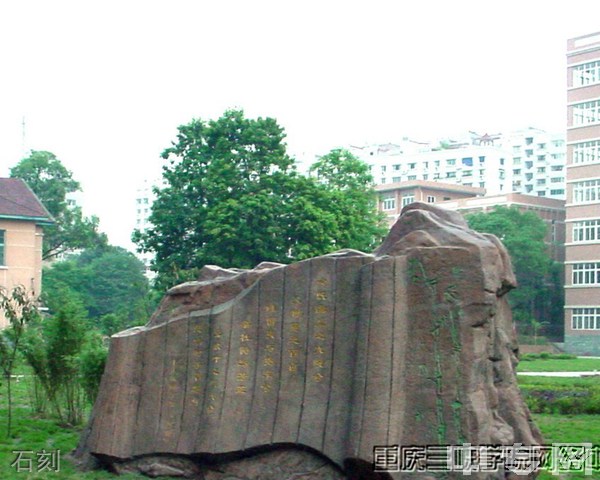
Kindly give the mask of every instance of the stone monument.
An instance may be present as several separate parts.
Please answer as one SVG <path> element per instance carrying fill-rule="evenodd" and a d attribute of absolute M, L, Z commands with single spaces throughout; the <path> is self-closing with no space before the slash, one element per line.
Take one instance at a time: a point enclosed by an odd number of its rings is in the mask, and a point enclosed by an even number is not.
<path fill-rule="evenodd" d="M 264 263 L 249 271 L 205 266 L 200 279 L 171 288 L 148 324 L 113 335 L 107 364 L 91 419 L 74 456 L 86 467 L 104 466 L 118 472 L 137 471 L 150 475 L 186 476 L 208 480 L 231 480 L 436 478 L 436 473 L 377 472 L 375 453 L 384 447 L 409 446 L 541 444 L 541 438 L 520 395 L 514 372 L 519 348 L 505 294 L 516 285 L 507 251 L 495 237 L 471 231 L 460 215 L 426 204 L 414 203 L 406 207 L 381 246 L 372 254 L 345 250 L 288 265 Z M 503 471 L 471 474 L 471 478 L 492 479 L 508 478 Z M 462 478 L 462 474 L 448 472 L 444 478 Z"/>

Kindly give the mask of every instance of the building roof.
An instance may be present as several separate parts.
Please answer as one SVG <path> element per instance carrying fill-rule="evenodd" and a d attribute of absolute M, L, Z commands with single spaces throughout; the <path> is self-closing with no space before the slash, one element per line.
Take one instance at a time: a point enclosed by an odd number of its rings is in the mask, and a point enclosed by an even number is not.
<path fill-rule="evenodd" d="M 486 189 L 478 187 L 466 186 L 459 184 L 454 184 L 434 181 L 422 180 L 411 180 L 402 182 L 375 185 L 375 189 L 377 192 L 381 192 L 419 188 L 428 188 L 426 189 L 445 191 L 459 193 L 476 196 L 481 196 L 485 195 Z"/>
<path fill-rule="evenodd" d="M 510 193 L 474 198 L 464 198 L 438 202 L 437 205 L 446 208 L 459 210 L 477 208 L 482 208 L 498 206 L 523 206 L 549 210 L 565 211 L 565 200 L 556 199 L 523 194 L 515 192 Z"/>
<path fill-rule="evenodd" d="M 23 180 L 16 178 L 0 178 L 0 218 L 9 219 L 30 220 L 45 224 L 53 223 L 52 217 L 35 194 Z"/>

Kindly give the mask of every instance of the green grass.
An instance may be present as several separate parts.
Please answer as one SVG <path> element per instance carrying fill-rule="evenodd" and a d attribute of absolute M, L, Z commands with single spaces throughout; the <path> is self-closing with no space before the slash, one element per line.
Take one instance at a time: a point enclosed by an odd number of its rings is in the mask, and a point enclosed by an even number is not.
<path fill-rule="evenodd" d="M 595 369 L 600 374 L 600 359 L 594 358 L 575 358 L 571 359 L 549 358 L 548 359 L 540 358 L 530 360 L 526 360 L 526 358 L 522 358 L 517 368 L 517 372 L 551 372 L 580 371 L 593 372 Z"/>
<path fill-rule="evenodd" d="M 83 472 L 77 471 L 67 456 L 77 445 L 83 425 L 78 428 L 69 428 L 60 426 L 56 420 L 35 415 L 30 407 L 29 384 L 32 377 L 24 377 L 18 382 L 12 381 L 13 393 L 13 423 L 11 437 L 7 439 L 7 413 L 6 380 L 2 379 L 0 383 L 0 480 L 51 480 L 60 479 L 77 480 L 81 479 L 85 480 L 108 479 L 139 480 L 148 478 L 140 475 L 129 475 L 117 476 L 106 471 Z M 37 453 L 55 454 L 56 450 L 60 450 L 60 471 L 38 471 Z M 18 473 L 17 466 L 10 466 L 16 460 L 18 455 L 15 451 L 32 451 L 32 453 L 22 455 L 22 467 L 29 467 L 25 459 L 31 459 L 31 472 L 23 470 Z M 15 373 L 29 375 L 31 371 L 22 367 Z"/>
<path fill-rule="evenodd" d="M 548 445 L 554 443 L 590 443 L 598 445 L 600 437 L 600 415 L 562 415 L 534 414 L 533 417 L 535 422 L 540 429 L 544 437 L 544 444 Z M 573 473 L 556 476 L 546 471 L 542 471 L 537 480 L 542 480 L 559 479 L 563 480 L 580 479 L 600 479 L 600 470 L 594 470 L 592 476 L 586 476 L 583 474 Z"/>

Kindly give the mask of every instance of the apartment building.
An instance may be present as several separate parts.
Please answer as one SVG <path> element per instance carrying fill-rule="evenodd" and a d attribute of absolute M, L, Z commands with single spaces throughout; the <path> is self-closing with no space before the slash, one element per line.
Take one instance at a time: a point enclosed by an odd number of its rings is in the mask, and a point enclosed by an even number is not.
<path fill-rule="evenodd" d="M 551 133 L 537 128 L 529 128 L 508 133 L 500 138 L 500 144 L 503 149 L 510 152 L 512 157 L 512 186 L 511 191 L 531 195 L 564 200 L 566 196 L 565 178 L 566 150 L 565 133 Z"/>
<path fill-rule="evenodd" d="M 406 146 L 412 146 L 408 141 L 403 144 L 390 144 L 383 146 L 372 146 L 364 148 L 351 147 L 350 151 L 371 166 L 371 171 L 376 184 L 383 184 L 416 181 L 426 181 L 450 183 L 467 187 L 482 188 L 493 194 L 509 191 L 512 186 L 512 178 L 508 175 L 511 171 L 506 162 L 510 157 L 509 153 L 493 145 L 451 144 L 443 144 L 439 146 L 424 144 L 416 144 L 413 149 L 407 150 Z"/>
<path fill-rule="evenodd" d="M 566 220 L 567 225 L 565 275 L 565 348 L 572 353 L 600 355 L 600 32 L 567 40 L 567 158 L 566 173 L 567 189 Z"/>
<path fill-rule="evenodd" d="M 430 143 L 412 141 L 406 138 L 396 144 L 370 145 L 362 147 L 352 146 L 348 150 L 369 164 L 376 184 L 386 184 L 410 181 L 429 181 L 449 183 L 476 188 L 484 188 L 489 196 L 513 192 L 565 200 L 565 139 L 563 133 L 555 134 L 531 128 L 502 134 L 481 135 L 471 132 L 456 139 Z"/>
<path fill-rule="evenodd" d="M 146 231 L 151 225 L 150 219 L 152 205 L 156 197 L 152 188 L 161 184 L 161 181 L 157 179 L 143 179 L 141 183 L 136 190 L 135 207 L 135 230 Z M 151 263 L 154 257 L 153 254 L 147 252 L 141 253 L 137 252 L 136 255 L 144 264 L 146 268 L 146 276 L 151 279 L 155 277 L 155 273 L 150 270 Z"/>

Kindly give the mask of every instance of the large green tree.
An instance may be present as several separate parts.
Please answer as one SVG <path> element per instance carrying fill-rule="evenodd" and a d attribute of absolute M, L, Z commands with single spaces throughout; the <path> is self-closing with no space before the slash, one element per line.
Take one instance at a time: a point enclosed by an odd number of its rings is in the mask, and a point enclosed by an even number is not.
<path fill-rule="evenodd" d="M 44 300 L 52 311 L 59 309 L 65 290 L 80 300 L 91 322 L 107 335 L 127 327 L 147 322 L 154 304 L 150 297 L 148 280 L 144 275 L 144 265 L 131 253 L 119 247 L 111 246 L 101 246 L 95 249 L 88 249 L 63 261 L 59 261 L 44 269 L 43 282 Z"/>
<path fill-rule="evenodd" d="M 67 200 L 67 194 L 80 190 L 80 184 L 73 178 L 72 174 L 53 153 L 45 151 L 32 151 L 29 157 L 23 159 L 10 170 L 10 177 L 23 179 L 35 193 L 53 217 L 55 223 L 45 228 L 44 235 L 43 259 L 48 259 L 72 250 L 85 248 L 102 243 L 106 243 L 106 236 L 98 231 L 98 219 L 94 217 L 88 218 L 83 216 L 81 208 L 75 205 L 70 205 Z"/>
<path fill-rule="evenodd" d="M 343 205 L 349 206 L 351 195 L 359 188 L 358 181 L 344 194 L 345 186 L 327 180 L 325 159 L 319 181 L 299 175 L 295 169 L 293 160 L 286 152 L 284 131 L 273 118 L 248 119 L 241 110 L 230 110 L 217 120 L 206 121 L 198 119 L 179 127 L 178 139 L 161 155 L 169 161 L 163 170 L 164 186 L 158 190 L 150 219 L 153 226 L 145 232 L 136 231 L 132 237 L 141 250 L 155 253 L 154 268 L 159 274 L 158 287 L 165 287 L 192 277 L 198 269 L 207 264 L 216 264 L 226 267 L 250 268 L 265 260 L 287 262 L 329 252 L 339 248 L 351 247 L 363 249 L 371 247 L 373 229 L 360 234 L 355 230 L 358 239 L 348 240 L 352 233 L 347 227 L 354 224 L 343 217 L 358 214 L 360 207 L 343 212 Z M 367 209 L 375 205 L 369 202 Z M 373 188 L 365 183 L 364 188 Z"/>
<path fill-rule="evenodd" d="M 325 198 L 328 204 L 323 206 L 324 210 L 334 213 L 339 234 L 336 239 L 336 243 L 339 247 L 363 250 L 372 250 L 386 233 L 388 229 L 385 222 L 385 216 L 377 210 L 378 199 L 373 186 L 373 179 L 368 165 L 345 149 L 335 149 L 320 158 L 311 167 L 309 172 L 326 192 Z"/>
<path fill-rule="evenodd" d="M 508 295 L 515 318 L 522 327 L 532 327 L 543 322 L 556 325 L 562 325 L 562 315 L 563 297 L 560 265 L 551 259 L 548 246 L 545 241 L 547 230 L 545 222 L 533 212 L 524 212 L 514 207 L 496 207 L 492 212 L 472 214 L 466 217 L 470 227 L 478 231 L 496 235 L 506 247 L 511 257 L 519 287 Z"/>

